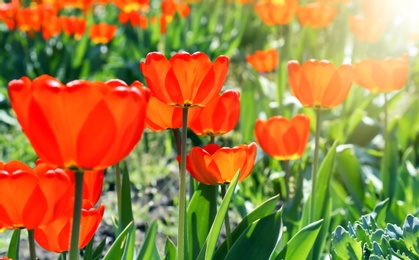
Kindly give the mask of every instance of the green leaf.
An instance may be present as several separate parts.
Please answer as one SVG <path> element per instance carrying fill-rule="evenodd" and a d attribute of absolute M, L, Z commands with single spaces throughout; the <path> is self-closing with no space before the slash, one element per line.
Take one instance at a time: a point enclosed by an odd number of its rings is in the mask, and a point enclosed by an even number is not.
<path fill-rule="evenodd" d="M 387 134 L 388 138 L 385 141 L 385 145 L 383 159 L 382 157 L 380 172 L 381 170 L 381 177 L 383 186 L 381 199 L 390 198 L 391 201 L 395 194 L 395 190 L 397 182 L 398 170 L 397 171 L 398 163 L 398 141 L 395 135 L 394 130 L 389 130 Z"/>
<path fill-rule="evenodd" d="M 14 260 L 19 260 L 19 253 L 20 235 L 20 229 L 15 229 L 13 232 L 9 245 L 7 253 L 7 257 Z"/>
<path fill-rule="evenodd" d="M 146 259 L 161 259 L 158 253 L 158 250 L 156 245 L 157 225 L 154 221 L 148 229 L 146 233 L 144 242 L 137 257 L 137 260 Z"/>
<path fill-rule="evenodd" d="M 97 246 L 92 255 L 93 259 L 93 260 L 97 260 L 101 259 L 104 248 L 106 244 L 106 239 L 103 239 L 99 245 Z"/>
<path fill-rule="evenodd" d="M 284 259 L 307 259 L 319 233 L 323 224 L 323 220 L 319 220 L 310 224 L 303 228 L 292 237 L 289 241 L 285 247 L 275 259 L 277 260 Z"/>
<path fill-rule="evenodd" d="M 409 214 L 406 218 L 403 227 L 405 242 L 407 247 L 410 251 L 418 256 L 419 256 L 419 219 Z"/>
<path fill-rule="evenodd" d="M 124 255 L 124 250 L 126 242 L 127 242 L 128 236 L 133 230 L 134 229 L 133 222 L 132 222 L 128 224 L 128 225 L 119 235 L 114 242 L 104 257 L 103 260 L 109 260 L 122 259 L 123 253 Z"/>
<path fill-rule="evenodd" d="M 345 186 L 357 206 L 358 210 L 361 211 L 363 207 L 364 196 L 365 192 L 363 184 L 362 176 L 361 167 L 357 158 L 354 151 L 354 147 L 351 145 L 338 145 L 336 153 L 336 161 L 338 172 L 343 180 Z"/>
<path fill-rule="evenodd" d="M 234 245 L 235 241 L 242 235 L 242 233 L 256 221 L 271 214 L 275 208 L 276 204 L 277 204 L 279 199 L 279 194 L 269 199 L 262 204 L 246 216 L 243 219 L 239 224 L 233 231 L 231 234 L 232 244 Z M 227 247 L 227 241 L 224 241 L 219 247 L 216 251 L 214 255 L 214 259 L 224 259 L 228 252 Z"/>
<path fill-rule="evenodd" d="M 373 211 L 371 214 L 371 215 L 376 221 L 379 227 L 385 227 L 386 223 L 386 217 L 389 199 L 385 199 L 385 200 L 379 203 L 375 206 Z"/>
<path fill-rule="evenodd" d="M 164 259 L 167 260 L 175 260 L 177 256 L 177 250 L 175 246 L 172 241 L 168 238 L 166 240 L 164 255 L 165 253 Z"/>
<path fill-rule="evenodd" d="M 332 247 L 336 254 L 343 259 L 362 259 L 362 243 L 357 241 L 354 237 L 351 237 L 347 231 L 341 226 L 338 226 L 335 230 L 332 235 Z"/>
<path fill-rule="evenodd" d="M 334 157 L 335 157 L 337 142 L 335 142 L 326 155 L 319 169 L 317 177 L 316 188 L 316 197 L 315 201 L 316 203 L 314 213 L 312 217 L 313 220 L 323 219 L 324 221 L 317 240 L 313 248 L 313 259 L 319 259 L 324 247 L 329 230 L 330 220 L 331 203 L 330 192 L 330 183 L 333 170 Z M 311 204 L 309 199 L 304 208 L 302 220 L 299 227 L 310 224 L 309 221 L 309 217 Z"/>
<path fill-rule="evenodd" d="M 216 215 L 217 213 L 217 201 L 219 185 L 211 185 L 199 184 L 198 188 L 195 190 L 194 194 L 191 199 L 187 211 L 187 228 L 189 235 L 189 249 L 190 253 L 189 258 L 194 260 L 198 255 L 201 249 L 204 244 Z"/>
<path fill-rule="evenodd" d="M 209 233 L 202 249 L 199 254 L 197 259 L 212 259 L 221 228 L 224 221 L 225 216 L 229 207 L 230 202 L 237 184 L 240 173 L 240 171 L 238 171 L 230 184 L 228 189 L 222 202 L 220 206 L 214 221 Z"/>
<path fill-rule="evenodd" d="M 117 213 L 119 217 L 118 222 L 118 234 L 130 223 L 134 221 L 133 216 L 131 194 L 131 184 L 127 165 L 123 160 L 120 164 L 120 171 L 122 176 L 121 191 L 121 211 Z M 134 259 L 135 253 L 135 227 L 132 231 L 128 236 L 123 255 L 124 259 Z"/>
<path fill-rule="evenodd" d="M 281 235 L 282 226 L 281 213 L 279 209 L 277 212 L 266 217 L 262 218 L 255 222 L 246 229 L 232 246 L 225 259 L 269 259 Z"/>

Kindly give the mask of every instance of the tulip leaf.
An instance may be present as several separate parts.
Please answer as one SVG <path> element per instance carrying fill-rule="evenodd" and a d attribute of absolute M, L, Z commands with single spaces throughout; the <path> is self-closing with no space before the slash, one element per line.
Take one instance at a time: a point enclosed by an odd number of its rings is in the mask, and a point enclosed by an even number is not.
<path fill-rule="evenodd" d="M 271 214 L 275 208 L 276 204 L 277 204 L 279 199 L 279 194 L 269 199 L 262 204 L 246 216 L 233 231 L 231 234 L 232 244 L 234 245 L 235 241 L 242 235 L 242 233 L 256 221 Z M 216 251 L 214 255 L 214 259 L 224 259 L 228 252 L 227 247 L 227 241 L 224 241 Z"/>
<path fill-rule="evenodd" d="M 128 235 L 132 232 L 133 232 L 134 227 L 133 222 L 130 222 L 126 227 L 119 235 L 114 242 L 104 257 L 103 260 L 107 260 L 122 259 L 122 257 L 124 253 L 125 244 L 127 243 Z"/>
<path fill-rule="evenodd" d="M 190 253 L 189 258 L 194 260 L 198 255 L 201 249 L 204 244 L 209 232 L 217 212 L 217 198 L 219 186 L 217 185 L 211 185 L 199 184 L 192 197 L 188 206 L 187 213 L 187 228 L 189 235 L 189 249 Z"/>
<path fill-rule="evenodd" d="M 326 155 L 323 160 L 319 168 L 317 176 L 316 189 L 315 209 L 313 212 L 312 220 L 324 219 L 317 241 L 313 247 L 312 258 L 315 259 L 319 259 L 324 247 L 328 233 L 329 226 L 330 222 L 331 202 L 330 193 L 330 186 L 331 178 L 333 170 L 333 165 L 337 146 L 337 142 L 335 142 Z M 303 215 L 300 227 L 310 224 L 309 217 L 311 207 L 310 203 L 312 199 L 309 199 L 305 206 L 303 211 Z M 310 197 L 313 195 L 311 193 Z"/>
<path fill-rule="evenodd" d="M 319 220 L 310 224 L 303 228 L 299 231 L 290 239 L 285 247 L 275 259 L 279 260 L 282 259 L 308 259 L 308 256 L 315 243 L 323 224 L 323 220 Z M 318 258 L 312 258 L 315 259 L 320 259 Z"/>
<path fill-rule="evenodd" d="M 262 218 L 249 225 L 233 245 L 229 251 L 225 259 L 269 259 L 269 258 L 277 243 L 281 235 L 282 225 L 281 212 L 279 209 L 277 212 L 268 216 Z"/>
<path fill-rule="evenodd" d="M 156 245 L 157 225 L 154 221 L 148 229 L 146 233 L 144 242 L 137 257 L 137 260 L 146 259 L 161 259 L 159 255 L 158 250 Z"/>
<path fill-rule="evenodd" d="M 230 184 L 228 189 L 216 215 L 215 219 L 205 242 L 197 258 L 198 259 L 212 259 L 214 252 L 224 220 L 226 214 L 228 210 L 230 202 L 232 198 L 235 188 L 237 184 L 240 173 L 240 171 L 238 171 Z"/>
<path fill-rule="evenodd" d="M 394 197 L 398 173 L 397 175 L 398 159 L 398 141 L 395 135 L 394 127 L 392 130 L 388 130 L 387 137 L 385 141 L 385 145 L 383 159 L 382 157 L 380 172 L 381 170 L 381 176 L 383 188 L 382 193 L 382 199 L 390 198 L 390 204 L 393 197 Z"/>
<path fill-rule="evenodd" d="M 18 260 L 19 260 L 19 253 L 20 235 L 20 229 L 15 229 L 10 240 L 8 249 L 7 253 L 7 257 L 11 259 Z"/>
<path fill-rule="evenodd" d="M 165 260 L 169 260 L 176 259 L 177 255 L 177 250 L 175 246 L 172 241 L 168 238 L 166 240 L 164 255 L 165 254 L 164 258 Z"/>
<path fill-rule="evenodd" d="M 103 239 L 99 245 L 97 246 L 92 255 L 92 259 L 94 260 L 98 260 L 101 259 L 104 248 L 106 244 L 106 239 Z"/>
<path fill-rule="evenodd" d="M 241 91 L 240 98 L 241 102 L 240 103 L 240 108 L 241 114 L 246 116 L 240 118 L 240 131 L 242 135 L 243 142 L 246 142 L 252 140 L 254 133 L 254 126 L 256 119 L 257 115 L 255 111 L 256 111 L 255 93 L 255 87 L 250 83 L 246 83 Z"/>
<path fill-rule="evenodd" d="M 363 205 L 365 191 L 364 189 L 362 177 L 361 167 L 355 153 L 353 145 L 340 145 L 337 147 L 336 158 L 336 162 L 339 174 L 342 179 L 346 189 L 348 190 L 358 209 L 361 212 Z"/>
<path fill-rule="evenodd" d="M 120 208 L 120 212 L 118 212 L 119 219 L 118 220 L 118 233 L 120 233 L 129 223 L 134 221 L 133 216 L 131 194 L 131 184 L 127 166 L 125 162 L 120 162 L 120 172 L 122 176 L 121 193 L 120 195 L 121 201 L 119 202 L 121 206 Z M 127 238 L 127 242 L 125 245 L 124 253 L 123 255 L 124 259 L 134 259 L 135 253 L 135 228 L 133 228 L 133 231 L 129 234 Z M 116 174 L 120 174 L 117 171 Z"/>

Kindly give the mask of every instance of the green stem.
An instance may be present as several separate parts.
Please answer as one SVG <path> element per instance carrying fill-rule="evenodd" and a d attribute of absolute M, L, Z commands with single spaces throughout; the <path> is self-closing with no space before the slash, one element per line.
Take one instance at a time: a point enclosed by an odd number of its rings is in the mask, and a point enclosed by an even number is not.
<path fill-rule="evenodd" d="M 388 136 L 388 105 L 388 101 L 387 94 L 385 93 L 383 93 L 384 97 L 384 135 L 385 145 L 387 144 Z"/>
<path fill-rule="evenodd" d="M 231 250 L 230 249 L 232 245 L 231 230 L 230 224 L 228 211 L 227 210 L 225 217 L 225 225 L 227 241 L 227 250 Z M 226 185 L 221 185 L 221 193 L 223 199 L 226 193 Z"/>
<path fill-rule="evenodd" d="M 83 184 L 83 180 L 84 170 L 75 170 L 75 193 L 74 204 L 73 219 L 71 233 L 71 238 L 69 254 L 69 260 L 78 260 L 79 254 L 79 242 L 80 226 L 81 218 L 82 200 Z"/>
<path fill-rule="evenodd" d="M 290 190 L 289 186 L 290 174 L 289 164 L 289 160 L 283 160 L 282 163 L 283 169 L 285 173 L 285 182 L 286 196 L 286 200 L 289 201 L 290 199 Z"/>
<path fill-rule="evenodd" d="M 315 109 L 316 115 L 316 127 L 315 138 L 314 155 L 313 159 L 312 178 L 312 182 L 311 203 L 309 219 L 310 224 L 311 223 L 315 221 L 315 215 L 314 217 L 316 198 L 316 186 L 317 180 L 318 162 L 319 148 L 320 128 L 320 123 L 321 125 L 320 118 L 320 110 L 321 109 L 317 108 Z"/>
<path fill-rule="evenodd" d="M 30 253 L 30 259 L 32 260 L 36 260 L 36 253 L 34 237 L 34 231 L 32 228 L 31 230 L 27 230 L 28 232 L 29 249 Z"/>
<path fill-rule="evenodd" d="M 210 137 L 210 142 L 211 144 L 215 143 L 215 137 L 216 136 L 212 135 Z"/>
<path fill-rule="evenodd" d="M 181 155 L 181 142 L 182 144 L 181 136 L 180 132 L 178 128 L 174 128 L 176 129 L 172 129 L 173 134 L 175 139 L 175 143 L 177 151 L 177 155 Z"/>
<path fill-rule="evenodd" d="M 185 255 L 188 251 L 186 247 L 185 241 L 186 235 L 187 237 L 186 222 L 186 184 L 185 186 L 186 178 L 185 179 L 186 171 L 186 152 L 187 130 L 188 108 L 182 108 L 182 120 L 181 147 L 180 152 L 181 152 L 180 175 L 179 202 L 179 211 L 178 240 L 178 260 L 183 260 L 185 257 Z"/>
<path fill-rule="evenodd" d="M 65 251 L 61 253 L 61 258 L 60 259 L 66 260 L 67 258 L 67 252 Z"/>
<path fill-rule="evenodd" d="M 120 216 L 121 212 L 121 207 L 122 209 L 121 202 L 121 180 L 120 167 L 118 162 L 115 166 L 115 171 L 116 176 L 115 177 L 117 198 L 117 204 L 118 216 Z"/>

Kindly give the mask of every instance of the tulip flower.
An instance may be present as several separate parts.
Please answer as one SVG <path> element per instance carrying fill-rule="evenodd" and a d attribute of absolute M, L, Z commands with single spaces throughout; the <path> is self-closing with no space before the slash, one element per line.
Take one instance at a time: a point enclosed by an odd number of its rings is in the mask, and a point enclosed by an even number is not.
<path fill-rule="evenodd" d="M 349 19 L 350 30 L 355 36 L 358 41 L 374 43 L 378 41 L 381 38 L 385 31 L 388 23 L 382 19 L 364 17 L 354 16 L 350 16 Z"/>
<path fill-rule="evenodd" d="M 169 129 L 174 129 L 182 127 L 182 109 L 176 107 L 170 106 L 160 101 L 155 97 L 151 95 L 146 111 L 146 119 L 145 123 L 146 127 L 153 131 L 157 132 L 162 131 Z"/>
<path fill-rule="evenodd" d="M 378 17 L 385 20 L 388 20 L 394 15 L 396 6 L 394 5 L 394 1 L 392 0 L 361 0 L 361 6 L 364 14 L 368 17 Z"/>
<path fill-rule="evenodd" d="M 215 98 L 203 108 L 196 108 L 191 110 L 191 118 L 189 121 L 189 126 L 194 133 L 198 135 L 207 135 L 211 136 L 224 134 L 232 130 L 238 122 L 240 114 L 240 93 L 235 90 L 227 90 L 222 94 Z"/>
<path fill-rule="evenodd" d="M 29 230 L 52 223 L 64 213 L 68 205 L 70 194 L 71 183 L 66 173 L 60 169 L 51 170 L 46 164 L 39 164 L 33 169 L 21 162 L 17 161 L 12 161 L 8 163 L 0 163 L 0 226 L 8 228 L 25 228 Z"/>
<path fill-rule="evenodd" d="M 8 28 L 10 30 L 14 30 L 16 26 L 15 16 L 18 11 L 20 7 L 20 3 L 19 0 L 13 0 L 8 3 L 0 3 L 0 21 L 4 22 Z"/>
<path fill-rule="evenodd" d="M 144 119 L 147 102 L 146 95 L 138 87 L 125 85 L 122 81 L 94 82 L 76 80 L 64 85 L 53 77 L 47 75 L 43 75 L 31 81 L 26 76 L 18 80 L 14 80 L 9 83 L 9 94 L 12 106 L 23 129 L 39 158 L 44 162 L 56 167 L 68 169 L 100 170 L 116 163 L 128 155 L 140 139 L 144 126 Z"/>
<path fill-rule="evenodd" d="M 86 19 L 81 17 L 71 17 L 73 16 L 67 17 L 62 17 L 64 16 L 60 17 L 60 22 L 62 26 L 64 33 L 70 36 L 75 36 L 73 37 L 77 40 L 81 39 L 86 29 Z"/>
<path fill-rule="evenodd" d="M 128 13 L 122 12 L 120 13 L 118 17 L 119 21 L 123 24 L 130 22 L 130 24 L 134 27 L 139 27 L 142 29 L 146 29 L 148 25 L 148 21 L 146 16 L 142 15 L 140 12 L 136 11 L 133 11 Z"/>
<path fill-rule="evenodd" d="M 235 174 L 240 170 L 239 182 L 244 180 L 251 172 L 254 165 L 257 147 L 255 143 L 252 143 L 248 145 L 243 144 L 232 148 L 226 147 L 222 147 L 216 144 L 208 144 L 203 148 L 197 147 L 193 147 L 187 157 L 187 169 L 192 176 L 198 181 L 206 185 L 227 184 L 231 182 Z"/>
<path fill-rule="evenodd" d="M 322 28 L 326 26 L 332 22 L 338 11 L 338 9 L 334 7 L 319 2 L 315 2 L 304 6 L 299 6 L 298 8 L 297 15 L 301 25 L 304 26 L 308 26 L 311 28 Z"/>
<path fill-rule="evenodd" d="M 113 3 L 120 9 L 124 12 L 126 13 L 135 12 L 141 11 L 146 12 L 149 10 L 150 6 L 150 0 L 114 0 Z"/>
<path fill-rule="evenodd" d="M 115 35 L 117 31 L 117 27 L 116 26 L 103 23 L 99 24 L 93 24 L 90 29 L 90 37 L 93 43 L 98 44 L 106 44 L 110 42 L 113 38 Z"/>
<path fill-rule="evenodd" d="M 264 73 L 272 71 L 277 67 L 279 60 L 279 55 L 277 51 L 272 48 L 265 51 L 258 50 L 252 55 L 247 55 L 246 57 L 246 61 L 256 70 L 260 73 Z"/>
<path fill-rule="evenodd" d="M 284 25 L 289 23 L 296 13 L 298 5 L 298 0 L 271 0 L 267 1 L 259 2 L 254 5 L 254 8 L 256 12 L 265 24 L 270 26 L 280 24 Z"/>
<path fill-rule="evenodd" d="M 71 206 L 69 206 L 67 212 L 51 224 L 37 228 L 34 231 L 35 239 L 41 247 L 49 251 L 60 253 L 69 250 L 70 244 L 70 233 L 72 218 Z M 80 232 L 78 248 L 82 248 L 86 246 L 92 238 L 98 227 L 102 219 L 104 212 L 104 207 L 102 203 L 97 209 L 94 208 L 92 203 L 87 200 L 83 200 L 80 228 Z"/>
<path fill-rule="evenodd" d="M 289 120 L 281 116 L 276 116 L 272 117 L 267 120 L 257 120 L 255 126 L 255 137 L 257 142 L 261 147 L 263 151 L 277 160 L 292 160 L 300 158 L 304 152 L 310 135 L 310 122 L 309 117 L 301 114 L 296 116 Z"/>
<path fill-rule="evenodd" d="M 332 108 L 342 103 L 345 99 L 350 89 L 352 82 L 353 73 L 351 65 L 345 64 L 336 68 L 334 64 L 326 60 L 319 61 L 312 59 L 305 62 L 302 66 L 296 61 L 288 61 L 288 79 L 292 93 L 301 103 L 305 107 L 313 107 Z"/>
<path fill-rule="evenodd" d="M 353 67 L 355 72 L 354 82 L 358 85 L 369 90 L 371 93 L 386 92 L 390 92 L 396 90 L 400 90 L 407 82 L 409 66 L 408 63 L 407 54 L 395 59 L 388 58 L 384 60 L 373 59 L 369 58 L 356 62 Z"/>
<path fill-rule="evenodd" d="M 203 107 L 219 94 L 227 75 L 229 60 L 227 56 L 219 56 L 213 64 L 207 56 L 201 52 L 197 52 L 193 54 L 182 52 L 177 53 L 168 60 L 162 53 L 152 52 L 147 55 L 145 61 L 141 63 L 140 67 L 146 79 L 148 86 L 155 97 L 166 104 L 179 107 Z"/>

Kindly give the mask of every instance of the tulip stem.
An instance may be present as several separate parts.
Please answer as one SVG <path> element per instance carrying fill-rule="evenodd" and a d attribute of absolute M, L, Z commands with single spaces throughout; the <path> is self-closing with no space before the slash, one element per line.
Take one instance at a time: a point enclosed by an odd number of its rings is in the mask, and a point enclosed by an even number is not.
<path fill-rule="evenodd" d="M 225 226 L 226 232 L 227 246 L 227 250 L 229 251 L 232 245 L 231 230 L 229 218 L 228 209 L 225 216 Z M 221 185 L 221 193 L 223 200 L 226 193 L 226 185 Z"/>
<path fill-rule="evenodd" d="M 75 193 L 74 204 L 73 219 L 71 233 L 71 238 L 69 254 L 69 260 L 78 260 L 79 254 L 79 240 L 80 226 L 81 218 L 82 200 L 83 184 L 83 180 L 84 170 L 75 170 Z"/>
<path fill-rule="evenodd" d="M 176 129 L 172 129 L 173 134 L 174 136 L 176 148 L 177 155 L 180 155 L 181 147 L 181 135 L 179 129 L 180 128 L 174 128 Z"/>
<path fill-rule="evenodd" d="M 30 253 L 30 259 L 32 260 L 36 260 L 36 253 L 34 237 L 34 231 L 32 228 L 31 230 L 27 230 L 28 232 L 29 249 Z"/>
<path fill-rule="evenodd" d="M 210 143 L 213 144 L 215 143 L 215 137 L 216 136 L 212 135 L 210 137 Z"/>
<path fill-rule="evenodd" d="M 315 109 L 316 115 L 316 127 L 315 138 L 314 155 L 313 159 L 312 178 L 312 185 L 311 200 L 311 204 L 309 217 L 310 223 L 314 222 L 315 220 L 314 211 L 315 213 L 316 193 L 317 174 L 318 168 L 319 144 L 320 132 L 320 127 L 321 121 L 320 114 L 320 110 L 321 109 L 317 108 Z"/>
<path fill-rule="evenodd" d="M 121 179 L 120 168 L 119 163 L 116 163 L 115 168 L 115 182 L 117 197 L 117 204 L 118 216 L 120 216 L 121 212 Z"/>
<path fill-rule="evenodd" d="M 182 120 L 181 147 L 180 151 L 181 153 L 180 176 L 179 201 L 179 211 L 178 240 L 178 260 L 183 260 L 185 257 L 185 253 L 187 253 L 187 246 L 185 242 L 187 234 L 186 225 L 186 184 L 185 186 L 186 179 L 185 174 L 186 176 L 186 150 L 187 132 L 187 128 L 188 108 L 182 108 Z"/>
<path fill-rule="evenodd" d="M 289 201 L 290 199 L 290 190 L 289 186 L 290 174 L 289 164 L 289 160 L 286 160 L 282 161 L 282 166 L 285 173 L 285 179 L 284 177 L 285 184 L 286 196 L 286 200 Z"/>

